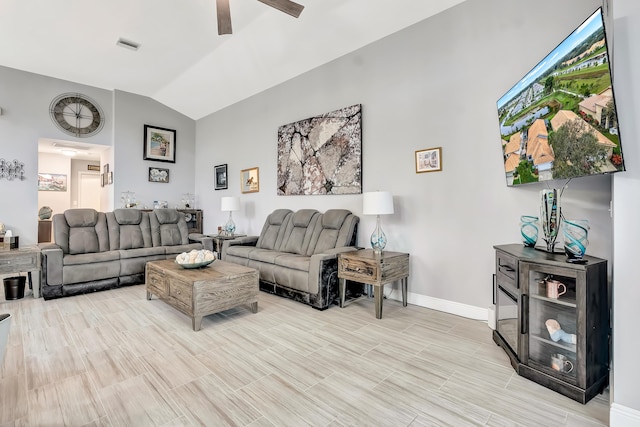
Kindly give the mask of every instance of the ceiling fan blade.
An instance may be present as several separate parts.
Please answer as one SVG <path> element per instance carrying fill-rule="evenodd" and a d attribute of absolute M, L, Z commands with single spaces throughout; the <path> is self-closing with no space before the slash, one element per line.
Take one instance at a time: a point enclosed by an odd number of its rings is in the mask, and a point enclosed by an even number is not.
<path fill-rule="evenodd" d="M 232 34 L 232 28 L 230 11 L 229 0 L 216 0 L 217 12 L 217 19 L 218 33 L 219 35 L 228 34 Z"/>
<path fill-rule="evenodd" d="M 281 11 L 290 15 L 296 18 L 298 18 L 304 8 L 304 6 L 289 0 L 257 0 L 263 3 Z"/>

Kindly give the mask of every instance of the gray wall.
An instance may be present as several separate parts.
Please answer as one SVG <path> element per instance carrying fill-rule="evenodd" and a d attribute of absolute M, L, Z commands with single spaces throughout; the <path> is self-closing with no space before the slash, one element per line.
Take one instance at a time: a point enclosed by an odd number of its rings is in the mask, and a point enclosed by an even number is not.
<path fill-rule="evenodd" d="M 519 217 L 523 214 L 538 214 L 540 183 L 516 189 L 506 187 L 499 140 L 496 100 L 598 7 L 600 2 L 576 0 L 529 7 L 525 1 L 488 0 L 469 1 L 269 90 L 198 121 L 196 173 L 206 180 L 196 183 L 197 192 L 202 195 L 205 212 L 204 230 L 211 232 L 227 218 L 220 210 L 220 196 L 239 195 L 239 170 L 256 166 L 260 167 L 260 193 L 241 195 L 242 210 L 233 215 L 240 232 L 258 234 L 265 218 L 274 208 L 347 208 L 361 216 L 361 196 L 276 196 L 276 161 L 277 129 L 280 125 L 356 103 L 363 105 L 363 191 L 386 190 L 393 193 L 396 213 L 382 218 L 390 249 L 411 253 L 410 302 L 482 319 L 492 301 L 493 245 L 519 241 Z M 567 216 L 591 221 L 590 254 L 611 259 L 611 219 L 608 212 L 611 195 L 611 177 L 601 176 L 573 180 L 563 196 L 563 210 Z M 414 157 L 415 150 L 442 146 L 443 172 L 415 174 Z M 229 190 L 211 192 L 212 166 L 222 163 L 229 163 Z M 358 244 L 366 247 L 376 219 L 362 216 Z"/>
<path fill-rule="evenodd" d="M 113 160 L 114 178 L 113 192 L 114 200 L 113 207 L 122 207 L 120 199 L 122 191 L 134 191 L 141 206 L 153 207 L 153 200 L 167 200 L 171 208 L 179 205 L 183 193 L 194 193 L 195 174 L 193 168 L 196 153 L 195 144 L 195 121 L 150 98 L 121 91 L 114 91 L 115 119 Z M 176 163 L 143 160 L 144 124 L 176 130 Z M 149 167 L 169 169 L 169 183 L 148 182 Z"/>
<path fill-rule="evenodd" d="M 37 184 L 38 162 L 38 138 L 60 139 L 86 142 L 103 145 L 110 145 L 113 138 L 111 129 L 113 117 L 111 113 L 112 107 L 111 92 L 101 89 L 16 70 L 0 66 L 0 107 L 3 113 L 0 117 L 0 158 L 7 160 L 17 159 L 24 163 L 26 180 L 8 182 L 4 179 L 0 180 L 0 198 L 3 202 L 0 211 L 0 221 L 13 230 L 14 234 L 20 235 L 20 244 L 33 244 L 37 242 L 38 199 Z M 94 99 L 103 108 L 106 118 L 105 128 L 96 136 L 80 139 L 64 134 L 54 125 L 49 115 L 49 105 L 56 96 L 68 92 L 80 92 Z"/>

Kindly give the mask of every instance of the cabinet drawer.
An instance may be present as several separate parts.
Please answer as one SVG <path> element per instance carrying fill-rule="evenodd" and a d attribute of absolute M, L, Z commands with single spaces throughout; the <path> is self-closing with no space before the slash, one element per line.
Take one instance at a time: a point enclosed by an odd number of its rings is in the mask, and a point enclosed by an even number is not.
<path fill-rule="evenodd" d="M 168 295 L 168 289 L 165 277 L 161 274 L 153 270 L 147 270 L 146 275 L 146 285 L 149 291 L 154 294 L 158 296 L 164 296 Z"/>
<path fill-rule="evenodd" d="M 497 251 L 496 254 L 496 275 L 501 283 L 512 286 L 514 289 L 518 288 L 518 260 L 514 257 L 503 252 Z"/>
<path fill-rule="evenodd" d="M 188 283 L 179 280 L 173 279 L 169 285 L 169 293 L 171 297 L 177 300 L 190 307 L 192 304 L 192 285 Z"/>
<path fill-rule="evenodd" d="M 373 263 L 369 263 L 363 260 L 358 259 L 340 258 L 339 267 L 339 276 L 356 280 L 367 282 L 378 282 L 381 278 L 380 274 L 381 274 L 377 264 Z"/>
<path fill-rule="evenodd" d="M 38 268 L 38 258 L 41 254 L 31 253 L 23 253 L 18 255 L 12 254 L 4 254 L 0 255 L 0 273 L 6 272 L 13 273 L 20 271 L 30 271 Z"/>

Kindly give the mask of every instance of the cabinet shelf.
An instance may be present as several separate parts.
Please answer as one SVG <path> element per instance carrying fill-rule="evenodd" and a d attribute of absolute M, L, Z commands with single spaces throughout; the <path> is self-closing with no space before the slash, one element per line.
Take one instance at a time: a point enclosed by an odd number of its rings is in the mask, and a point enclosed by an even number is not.
<path fill-rule="evenodd" d="M 560 341 L 556 342 L 538 335 L 530 334 L 531 339 L 538 341 L 550 346 L 555 347 L 574 353 L 576 353 L 576 344 L 565 343 Z"/>
<path fill-rule="evenodd" d="M 577 307 L 575 296 L 575 292 L 572 299 L 572 296 L 565 297 L 563 296 L 557 299 L 551 298 L 541 295 L 532 294 L 529 296 L 533 299 L 539 300 L 548 303 L 553 304 L 557 304 L 563 306 L 573 308 Z"/>

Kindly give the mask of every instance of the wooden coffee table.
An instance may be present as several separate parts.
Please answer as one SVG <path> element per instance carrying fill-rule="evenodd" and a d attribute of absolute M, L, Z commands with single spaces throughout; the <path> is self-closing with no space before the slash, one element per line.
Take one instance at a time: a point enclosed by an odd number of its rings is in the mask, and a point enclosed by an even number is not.
<path fill-rule="evenodd" d="M 192 318 L 192 326 L 194 331 L 200 330 L 203 316 L 216 313 L 245 304 L 249 304 L 253 313 L 257 312 L 258 305 L 259 277 L 258 271 L 252 268 L 217 260 L 206 267 L 198 269 L 185 269 L 176 264 L 174 260 L 148 261 L 145 271 L 145 281 L 148 301 L 155 295 L 168 304 Z"/>

